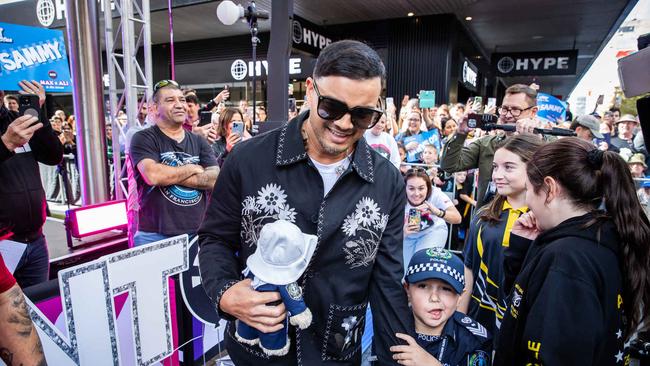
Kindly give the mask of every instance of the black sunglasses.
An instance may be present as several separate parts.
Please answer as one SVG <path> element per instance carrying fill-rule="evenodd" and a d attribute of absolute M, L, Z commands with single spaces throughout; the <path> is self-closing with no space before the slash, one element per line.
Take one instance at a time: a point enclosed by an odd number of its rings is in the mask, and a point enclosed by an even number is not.
<path fill-rule="evenodd" d="M 168 86 L 171 85 L 177 88 L 180 88 L 179 84 L 176 81 L 172 80 L 161 80 L 155 84 L 153 88 L 153 92 L 154 94 L 160 89 Z"/>
<path fill-rule="evenodd" d="M 380 119 L 384 111 L 378 108 L 360 107 L 349 108 L 346 103 L 333 98 L 321 95 L 314 79 L 314 89 L 318 97 L 317 112 L 319 117 L 326 120 L 337 120 L 342 118 L 345 114 L 349 113 L 354 126 L 361 129 L 368 129 L 373 127 Z"/>

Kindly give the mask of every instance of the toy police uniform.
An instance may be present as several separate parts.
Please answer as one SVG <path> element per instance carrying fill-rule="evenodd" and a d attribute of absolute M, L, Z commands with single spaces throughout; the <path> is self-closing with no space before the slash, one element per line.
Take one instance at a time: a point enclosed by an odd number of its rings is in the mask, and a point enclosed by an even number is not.
<path fill-rule="evenodd" d="M 260 233 L 256 250 L 247 260 L 247 267 L 244 272 L 245 277 L 252 279 L 252 286 L 256 291 L 265 292 L 278 292 L 290 316 L 285 319 L 283 328 L 277 331 L 269 333 L 262 332 L 241 321 L 237 321 L 236 337 L 238 341 L 251 346 L 259 345 L 264 354 L 271 356 L 284 356 L 289 352 L 290 346 L 288 323 L 301 329 L 306 329 L 311 324 L 312 316 L 303 299 L 301 287 L 296 282 L 306 268 L 314 252 L 318 237 L 311 235 L 303 234 L 297 226 L 285 220 L 280 220 L 264 225 Z"/>
<path fill-rule="evenodd" d="M 456 311 L 447 321 L 440 335 L 436 336 L 417 333 L 417 343 L 445 366 L 485 366 L 490 365 L 490 355 L 492 348 L 492 339 L 487 329 L 479 323 L 464 314 Z M 415 253 L 410 261 L 406 272 L 405 281 L 411 285 L 430 279 L 438 279 L 450 284 L 459 295 L 463 291 L 465 284 L 463 263 L 458 257 L 447 250 L 438 248 L 421 249 Z"/>
<path fill-rule="evenodd" d="M 448 319 L 446 324 L 440 336 L 433 336 L 417 333 L 417 343 L 429 353 L 438 359 L 443 365 L 476 366 L 490 365 L 491 339 L 485 327 L 460 312 L 456 311 L 452 317 Z"/>

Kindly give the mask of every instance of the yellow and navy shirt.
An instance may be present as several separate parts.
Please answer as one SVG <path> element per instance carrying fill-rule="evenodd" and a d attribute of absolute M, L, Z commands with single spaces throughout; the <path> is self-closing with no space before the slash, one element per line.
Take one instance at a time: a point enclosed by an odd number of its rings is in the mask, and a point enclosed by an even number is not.
<path fill-rule="evenodd" d="M 499 328 L 506 309 L 506 298 L 507 294 L 503 289 L 504 276 L 503 265 L 503 249 L 509 246 L 510 234 L 513 225 L 520 215 L 528 211 L 527 206 L 515 209 L 506 200 L 503 205 L 499 223 L 490 223 L 479 218 L 480 212 L 474 217 L 471 223 L 464 251 L 464 265 L 471 270 L 474 278 L 473 289 L 468 311 L 468 315 L 486 327 L 492 334 L 496 334 Z"/>

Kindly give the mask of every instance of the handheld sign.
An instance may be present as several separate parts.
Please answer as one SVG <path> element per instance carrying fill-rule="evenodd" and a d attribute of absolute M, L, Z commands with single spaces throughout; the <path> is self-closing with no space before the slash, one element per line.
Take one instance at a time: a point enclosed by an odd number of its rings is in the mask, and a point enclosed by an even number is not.
<path fill-rule="evenodd" d="M 71 92 L 72 88 L 69 65 L 62 31 L 45 29 L 5 23 L 0 23 L 0 90 L 19 90 L 18 82 L 22 80 L 34 80 L 42 84 L 46 92 Z"/>

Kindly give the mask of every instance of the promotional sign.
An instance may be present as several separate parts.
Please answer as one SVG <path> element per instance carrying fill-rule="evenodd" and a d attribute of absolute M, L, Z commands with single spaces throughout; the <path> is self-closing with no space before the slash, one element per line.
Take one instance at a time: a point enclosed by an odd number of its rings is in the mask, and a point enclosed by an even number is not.
<path fill-rule="evenodd" d="M 418 147 L 415 149 L 407 152 L 407 162 L 411 163 L 416 162 L 420 160 L 420 154 L 424 149 L 426 145 L 434 145 L 439 152 L 441 148 L 441 142 L 439 134 L 437 129 L 434 130 L 422 132 L 416 135 L 407 137 L 403 139 L 403 145 L 405 146 L 414 141 L 418 143 Z"/>
<path fill-rule="evenodd" d="M 334 41 L 332 37 L 326 35 L 323 29 L 315 24 L 308 21 L 294 14 L 292 24 L 292 39 L 293 47 L 310 53 L 316 56 L 319 54 L 322 49 Z"/>
<path fill-rule="evenodd" d="M 40 337 L 48 364 L 61 366 L 108 365 L 150 365 L 171 357 L 175 350 L 176 341 L 172 294 L 169 284 L 169 277 L 188 269 L 188 237 L 184 235 L 108 255 L 96 260 L 60 271 L 58 275 L 61 297 L 60 303 L 64 319 L 63 330 L 53 323 L 41 310 L 28 300 L 29 312 Z M 128 294 L 128 300 L 124 306 L 124 298 L 119 296 Z"/>
<path fill-rule="evenodd" d="M 22 80 L 35 80 L 42 84 L 47 93 L 58 92 L 71 92 L 72 88 L 69 68 L 63 35 L 61 31 L 30 27 L 5 23 L 0 23 L 0 90 L 14 91 L 19 89 L 18 82 Z"/>
<path fill-rule="evenodd" d="M 478 85 L 478 68 L 474 65 L 465 57 L 461 69 L 461 81 L 465 87 L 472 91 L 477 91 Z"/>
<path fill-rule="evenodd" d="M 578 50 L 567 50 L 565 51 L 533 52 L 511 53 L 494 53 L 492 57 L 492 64 L 494 65 L 497 76 L 561 75 L 574 75 L 576 71 Z"/>
<path fill-rule="evenodd" d="M 550 122 L 555 123 L 563 122 L 566 118 L 566 110 L 567 106 L 566 103 L 555 97 L 551 95 L 543 93 L 538 93 L 537 100 L 537 104 L 538 108 L 537 117 L 546 120 Z"/>

